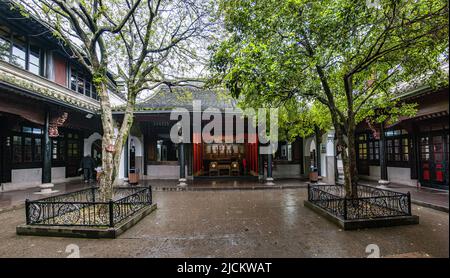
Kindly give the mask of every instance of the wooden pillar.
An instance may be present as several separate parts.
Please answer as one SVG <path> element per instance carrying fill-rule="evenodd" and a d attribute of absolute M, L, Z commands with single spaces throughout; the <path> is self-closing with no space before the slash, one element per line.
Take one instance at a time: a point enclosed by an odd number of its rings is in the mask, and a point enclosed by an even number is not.
<path fill-rule="evenodd" d="M 129 174 L 129 136 L 131 135 L 128 135 L 124 148 L 124 178 L 128 178 Z"/>
<path fill-rule="evenodd" d="M 272 143 L 269 143 L 268 148 L 269 146 L 269 152 L 267 155 L 267 172 L 266 185 L 274 185 L 272 171 L 273 154 L 272 151 Z"/>
<path fill-rule="evenodd" d="M 143 135 L 143 148 L 144 146 L 143 153 L 143 167 L 144 165 L 143 174 L 146 175 L 147 175 L 147 168 L 148 150 L 148 142 L 146 134 L 146 128 L 144 128 L 145 131 Z"/>
<path fill-rule="evenodd" d="M 411 136 L 408 140 L 411 140 L 410 147 L 411 145 L 410 152 L 410 158 L 409 156 L 410 168 L 411 172 L 410 177 L 412 179 L 418 179 L 418 167 L 419 163 L 418 156 L 419 151 L 418 142 L 418 131 L 417 129 L 413 127 L 410 132 Z"/>
<path fill-rule="evenodd" d="M 258 178 L 259 180 L 263 180 L 264 178 L 264 157 L 263 155 L 259 153 L 259 143 L 258 146 Z"/>
<path fill-rule="evenodd" d="M 321 139 L 320 132 L 316 129 L 315 135 L 316 141 L 316 164 L 318 176 L 321 176 Z"/>
<path fill-rule="evenodd" d="M 50 114 L 48 110 L 48 108 L 45 113 L 45 119 L 43 145 L 43 153 L 42 174 L 42 183 L 45 184 L 51 183 L 51 161 L 52 157 L 51 152 L 51 143 L 49 135 Z"/>
<path fill-rule="evenodd" d="M 184 144 L 185 143 L 181 142 L 178 145 L 178 155 L 180 171 L 179 174 L 180 175 L 179 180 L 178 186 L 183 186 L 183 187 L 187 185 L 186 181 L 185 172 L 185 155 Z"/>
<path fill-rule="evenodd" d="M 179 156 L 178 154 L 180 169 L 180 179 L 185 179 L 185 160 L 184 143 L 182 142 L 178 144 L 179 148 Z"/>
<path fill-rule="evenodd" d="M 268 179 L 271 178 L 273 178 L 272 173 L 272 169 L 273 155 L 270 153 L 267 158 L 268 158 L 267 165 L 267 175 Z"/>
<path fill-rule="evenodd" d="M 379 157 L 380 161 L 380 167 L 381 181 L 388 181 L 387 162 L 386 151 L 385 132 L 384 127 L 384 123 L 381 123 L 380 132 L 380 142 L 379 140 L 380 153 Z"/>

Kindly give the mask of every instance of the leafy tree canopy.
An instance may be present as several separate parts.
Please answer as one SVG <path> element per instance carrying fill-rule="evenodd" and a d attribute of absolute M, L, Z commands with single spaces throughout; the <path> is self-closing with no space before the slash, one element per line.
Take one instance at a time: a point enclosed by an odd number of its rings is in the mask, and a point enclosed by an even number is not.
<path fill-rule="evenodd" d="M 370 116 L 379 121 L 387 119 L 394 120 L 401 115 L 410 115 L 415 112 L 414 105 L 392 100 L 397 92 L 393 89 L 399 82 L 419 80 L 435 87 L 447 82 L 446 73 L 441 71 L 442 62 L 448 62 L 448 7 L 446 1 L 438 0 L 416 1 L 377 1 L 372 5 L 367 5 L 366 1 L 331 0 L 325 1 L 295 0 L 278 1 L 274 0 L 250 1 L 222 0 L 221 5 L 225 27 L 229 34 L 228 39 L 215 46 L 211 64 L 217 75 L 217 81 L 223 81 L 235 96 L 240 96 L 243 102 L 252 105 L 256 104 L 283 105 L 283 118 L 292 117 L 291 113 L 301 118 L 309 118 L 321 122 L 328 117 L 325 107 L 331 107 L 336 116 L 336 123 L 345 125 L 350 112 L 357 123 Z M 314 102 L 313 109 L 310 113 L 313 117 L 298 116 L 299 106 L 305 107 L 304 102 Z M 332 94 L 328 96 L 323 87 L 323 81 L 317 71 L 319 66 Z M 308 134 L 308 124 L 305 130 L 297 128 L 298 134 Z M 288 129 L 293 128 L 288 119 Z M 299 120 L 303 127 L 306 122 Z M 306 113 L 307 109 L 299 109 Z"/>
<path fill-rule="evenodd" d="M 322 122 L 327 112 L 336 132 L 336 147 L 343 160 L 346 195 L 357 196 L 357 177 L 355 133 L 357 124 L 366 118 L 373 122 L 395 121 L 401 115 L 411 116 L 415 111 L 415 105 L 404 103 L 397 97 L 396 86 L 401 82 L 424 82 L 433 87 L 446 85 L 448 73 L 441 70 L 443 62 L 448 64 L 448 2 L 443 0 L 377 0 L 373 1 L 327 0 L 320 1 L 308 0 L 221 0 L 221 8 L 225 27 L 229 34 L 228 38 L 213 48 L 212 68 L 217 74 L 215 81 L 224 83 L 235 96 L 239 96 L 249 105 L 257 105 L 257 100 L 272 105 L 282 105 L 284 112 L 283 119 L 298 112 L 301 118 Z M 302 131 L 306 134 L 309 125 L 300 120 L 296 129 L 288 125 L 283 129 L 291 131 Z M 320 117 L 314 116 L 317 102 L 328 108 Z M 313 103 L 309 116 L 301 115 L 298 108 Z M 292 99 L 300 104 L 293 104 Z"/>

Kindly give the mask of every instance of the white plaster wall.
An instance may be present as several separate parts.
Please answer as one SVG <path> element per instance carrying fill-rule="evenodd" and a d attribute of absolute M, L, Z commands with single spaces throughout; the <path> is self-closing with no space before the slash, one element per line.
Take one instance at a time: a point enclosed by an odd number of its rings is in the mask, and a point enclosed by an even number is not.
<path fill-rule="evenodd" d="M 42 182 L 42 168 L 30 168 L 28 169 L 13 169 L 11 173 L 11 182 L 2 184 L 3 188 L 0 188 L 1 191 L 20 190 L 39 186 Z M 66 171 L 66 167 L 52 167 L 51 174 L 51 183 L 59 183 L 66 182 L 70 180 L 78 179 L 78 177 L 68 178 L 65 177 Z"/>
<path fill-rule="evenodd" d="M 335 149 L 334 134 L 334 130 L 330 130 L 322 136 L 321 141 L 320 153 L 321 165 L 321 176 L 324 177 L 323 181 L 330 184 L 335 184 Z M 325 152 L 321 152 L 323 148 L 325 148 Z"/>
<path fill-rule="evenodd" d="M 388 179 L 390 182 L 399 184 L 412 186 L 416 186 L 417 182 L 417 180 L 413 179 L 410 178 L 411 173 L 410 168 L 391 167 L 387 167 L 388 175 Z M 369 180 L 377 181 L 381 179 L 381 171 L 380 166 L 371 166 L 373 165 L 369 166 L 369 176 L 365 175 L 360 175 L 361 178 Z"/>
<path fill-rule="evenodd" d="M 11 175 L 11 184 L 17 186 L 28 185 L 32 186 L 41 184 L 42 178 L 42 168 L 33 168 L 29 169 L 13 169 Z"/>
<path fill-rule="evenodd" d="M 130 136 L 130 146 L 131 144 L 131 140 L 133 140 L 133 142 L 135 149 L 135 160 L 136 166 L 135 164 L 136 169 L 140 169 L 139 170 L 140 175 L 143 175 L 144 170 L 143 172 L 144 167 L 143 162 L 144 162 L 143 155 L 143 137 Z M 131 145 L 130 148 L 131 150 Z"/>
<path fill-rule="evenodd" d="M 310 163 L 310 152 L 316 148 L 315 140 L 314 136 L 310 136 L 312 137 L 305 138 L 303 147 L 304 149 L 304 172 L 306 176 L 309 175 L 311 169 L 310 168 L 311 164 Z"/>
<path fill-rule="evenodd" d="M 141 156 L 143 155 L 143 151 L 142 142 L 141 138 L 133 136 L 130 136 L 130 143 L 131 145 L 131 140 L 133 140 L 133 143 L 135 147 L 135 155 L 137 156 Z"/>
<path fill-rule="evenodd" d="M 95 132 L 96 133 L 91 134 L 88 138 L 84 139 L 84 156 L 88 155 L 92 155 L 91 154 L 92 143 L 97 140 L 102 139 L 102 137 L 99 133 Z"/>
<path fill-rule="evenodd" d="M 359 175 L 360 178 L 364 180 L 377 181 L 379 181 L 381 178 L 381 171 L 380 166 L 369 165 L 369 175 Z"/>
<path fill-rule="evenodd" d="M 140 174 L 143 175 L 143 142 L 142 138 L 131 135 L 130 136 L 130 140 L 128 140 L 128 150 L 132 149 L 131 148 L 131 142 L 132 140 L 135 147 L 136 163 L 139 164 L 135 166 L 140 169 Z M 119 181 L 123 181 L 125 178 L 125 145 L 122 151 L 121 158 L 120 160 L 118 178 Z M 129 157 L 127 157 L 128 159 L 128 166 L 129 164 Z"/>
<path fill-rule="evenodd" d="M 146 178 L 149 179 L 179 179 L 180 170 L 179 165 L 147 165 L 147 174 Z M 187 173 L 187 165 L 185 168 L 185 173 Z"/>
<path fill-rule="evenodd" d="M 273 170 L 272 174 L 274 178 L 299 178 L 301 177 L 300 172 L 300 164 L 278 164 Z"/>
<path fill-rule="evenodd" d="M 330 132 L 326 134 L 325 133 L 323 140 L 323 142 L 326 142 L 326 155 L 329 156 L 335 156 L 335 147 L 334 136 L 334 132 Z"/>
<path fill-rule="evenodd" d="M 305 156 L 309 156 L 311 150 L 315 149 L 315 140 L 313 136 L 309 137 L 304 139 L 304 152 Z"/>
<path fill-rule="evenodd" d="M 52 167 L 51 173 L 51 177 L 52 183 L 64 182 L 66 180 L 65 175 L 66 177 L 66 167 Z"/>
<path fill-rule="evenodd" d="M 326 168 L 326 174 L 324 175 L 322 174 L 323 179 L 321 180 L 329 184 L 335 184 L 335 157 L 333 156 L 326 156 L 326 164 L 325 162 Z"/>
<path fill-rule="evenodd" d="M 327 158 L 326 153 L 320 153 L 320 155 L 321 163 L 320 161 L 321 175 L 322 177 L 326 177 L 327 175 Z"/>
<path fill-rule="evenodd" d="M 412 180 L 410 177 L 411 177 L 411 173 L 410 168 L 389 167 L 387 168 L 388 172 L 388 179 L 393 183 L 403 184 L 408 185 L 415 186 L 416 184 L 416 180 Z"/>
<path fill-rule="evenodd" d="M 369 173 L 371 177 L 372 175 L 373 179 L 377 180 L 377 181 L 381 179 L 381 170 L 380 166 L 374 166 L 370 165 L 369 168 Z"/>
<path fill-rule="evenodd" d="M 311 140 L 310 146 L 308 152 L 310 152 L 314 150 L 318 150 L 316 148 L 316 144 L 314 139 L 312 142 Z"/>
<path fill-rule="evenodd" d="M 124 147 L 122 150 L 120 161 L 119 168 L 119 172 L 118 176 L 119 180 L 123 180 L 125 176 L 124 174 L 125 172 L 125 159 L 124 157 L 125 151 Z"/>

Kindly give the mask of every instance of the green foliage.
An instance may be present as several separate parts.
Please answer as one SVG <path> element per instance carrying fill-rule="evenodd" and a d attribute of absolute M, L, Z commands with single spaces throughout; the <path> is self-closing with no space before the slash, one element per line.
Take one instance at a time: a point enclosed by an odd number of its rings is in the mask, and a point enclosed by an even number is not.
<path fill-rule="evenodd" d="M 13 10 L 17 8 L 18 10 L 19 8 L 19 11 L 22 17 L 27 18 L 31 17 L 30 16 L 30 15 L 25 8 L 21 3 L 17 3 L 17 5 L 15 6 L 11 6 L 10 9 Z"/>
<path fill-rule="evenodd" d="M 262 0 L 258 1 L 244 0 L 221 0 L 221 9 L 226 29 L 229 33 L 228 39 L 212 47 L 211 67 L 216 74 L 213 82 L 222 82 L 246 106 L 266 105 L 280 108 L 283 131 L 289 136 L 310 134 L 314 125 L 326 130 L 331 122 L 330 116 L 334 115 L 333 125 L 346 127 L 350 120 L 357 124 L 368 116 L 377 122 L 394 121 L 400 116 L 412 116 L 416 109 L 414 104 L 404 104 L 395 98 L 400 92 L 394 88 L 401 82 L 417 82 L 434 87 L 446 86 L 448 73 L 441 71 L 442 62 L 448 63 L 448 1 L 438 0 L 396 1 L 380 1 L 377 7 L 366 5 L 366 1 L 335 0 L 314 1 L 310 0 Z M 323 79 L 318 72 L 318 68 L 323 70 Z M 329 87 L 328 93 L 325 86 Z"/>

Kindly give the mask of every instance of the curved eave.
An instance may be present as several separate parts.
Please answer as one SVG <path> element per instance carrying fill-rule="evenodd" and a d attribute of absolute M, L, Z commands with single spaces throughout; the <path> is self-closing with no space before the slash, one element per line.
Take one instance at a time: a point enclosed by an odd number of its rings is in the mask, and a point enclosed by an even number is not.
<path fill-rule="evenodd" d="M 75 105 L 56 99 L 47 97 L 42 95 L 38 93 L 33 92 L 33 91 L 16 86 L 0 81 L 0 88 L 5 88 L 10 90 L 14 90 L 18 94 L 30 97 L 50 103 L 61 106 L 73 109 L 92 114 L 96 114 L 99 112 L 98 111 L 80 107 L 80 106 Z"/>
<path fill-rule="evenodd" d="M 35 75 L 25 70 L 16 67 L 0 60 L 0 85 L 9 90 L 19 94 L 23 94 L 63 106 L 72 108 L 77 110 L 95 114 L 100 110 L 100 104 L 96 101 L 85 96 L 73 92 L 67 88 L 57 84 L 40 76 Z"/>
<path fill-rule="evenodd" d="M 428 85 L 423 85 L 408 91 L 404 93 L 402 93 L 394 97 L 393 100 L 402 100 L 415 97 L 431 91 L 432 91 L 432 88 Z"/>

